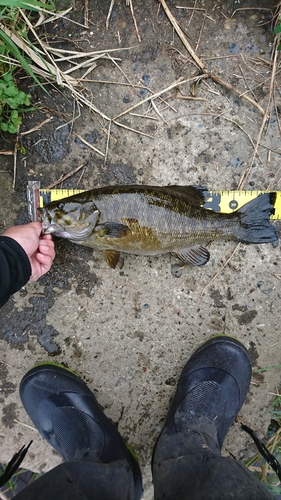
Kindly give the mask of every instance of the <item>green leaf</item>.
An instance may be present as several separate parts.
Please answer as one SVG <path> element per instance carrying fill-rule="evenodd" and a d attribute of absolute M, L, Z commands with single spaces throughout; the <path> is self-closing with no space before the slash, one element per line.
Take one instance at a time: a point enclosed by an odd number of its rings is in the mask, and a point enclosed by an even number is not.
<path fill-rule="evenodd" d="M 24 98 L 23 104 L 26 106 L 30 106 L 31 102 L 29 98 L 30 97 L 32 96 L 26 95 L 25 100 Z"/>
<path fill-rule="evenodd" d="M 11 133 L 17 133 L 18 129 L 19 128 L 11 123 L 9 123 L 8 126 L 8 132 Z"/>
<path fill-rule="evenodd" d="M 18 89 L 18 94 L 17 98 L 19 102 L 19 104 L 24 104 L 24 102 L 27 96 L 23 91 L 19 91 Z"/>
<path fill-rule="evenodd" d="M 15 126 L 18 127 L 22 122 L 22 121 L 21 117 L 17 117 L 17 118 L 12 119 L 10 123 L 11 123 Z"/>
<path fill-rule="evenodd" d="M 16 99 L 11 98 L 7 98 L 6 101 L 7 105 L 12 109 L 17 109 L 18 107 L 18 103 Z"/>
<path fill-rule="evenodd" d="M 7 82 L 13 81 L 12 72 L 10 71 L 6 72 L 2 77 L 6 83 Z"/>
<path fill-rule="evenodd" d="M 6 92 L 5 92 L 7 96 L 12 97 L 13 97 L 17 96 L 19 91 L 18 90 L 14 85 L 9 85 L 11 86 L 7 87 Z"/>
<path fill-rule="evenodd" d="M 0 38 L 2 38 L 6 44 L 9 50 L 12 54 L 20 63 L 26 71 L 35 81 L 35 82 L 39 84 L 42 89 L 45 90 L 44 88 L 37 78 L 32 69 L 21 54 L 18 48 L 12 40 L 1 30 L 0 31 Z"/>
<path fill-rule="evenodd" d="M 1 130 L 5 132 L 8 131 L 8 124 L 6 123 L 1 123 Z"/>
<path fill-rule="evenodd" d="M 53 6 L 40 2 L 36 0 L 28 0 L 24 1 L 20 0 L 0 0 L 0 5 L 7 7 L 13 7 L 25 9 L 38 11 L 41 8 L 47 10 L 52 10 Z"/>
<path fill-rule="evenodd" d="M 278 24 L 274 29 L 273 33 L 276 34 L 281 33 L 281 24 Z"/>

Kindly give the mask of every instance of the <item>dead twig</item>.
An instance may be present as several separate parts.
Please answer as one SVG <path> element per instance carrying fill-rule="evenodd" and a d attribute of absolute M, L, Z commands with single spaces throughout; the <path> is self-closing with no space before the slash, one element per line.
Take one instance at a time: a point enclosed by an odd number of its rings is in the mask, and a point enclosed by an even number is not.
<path fill-rule="evenodd" d="M 198 57 L 196 53 L 192 48 L 183 32 L 175 18 L 168 7 L 165 0 L 159 0 L 168 18 L 172 24 L 179 37 L 189 53 L 201 71 L 215 82 L 237 94 L 241 97 L 241 92 L 234 87 L 223 80 L 217 76 L 210 72 L 208 70 L 205 66 L 204 62 Z M 262 107 L 247 95 L 243 96 L 244 98 L 256 107 L 258 108 L 263 116 L 265 112 Z"/>
<path fill-rule="evenodd" d="M 150 135 L 140 131 L 132 128 L 121 123 L 116 121 L 115 119 L 112 119 L 112 122 L 116 124 L 118 127 L 125 128 L 125 129 L 138 134 L 144 136 L 148 137 L 149 138 L 154 139 L 154 137 Z"/>
<path fill-rule="evenodd" d="M 197 51 L 199 46 L 203 30 L 204 26 L 205 26 L 206 16 L 205 14 L 204 14 L 201 26 L 195 48 L 195 51 Z"/>
<path fill-rule="evenodd" d="M 130 7 L 131 13 L 134 23 L 136 32 L 138 39 L 139 42 L 141 42 L 141 39 L 138 28 L 137 23 L 134 12 L 132 0 L 126 0 L 126 5 Z"/>
<path fill-rule="evenodd" d="M 130 115 L 135 116 L 142 118 L 150 119 L 151 120 L 158 121 L 158 118 L 146 115 L 144 115 L 136 113 L 130 113 Z"/>
<path fill-rule="evenodd" d="M 89 0 L 85 0 L 84 5 L 84 24 L 86 28 L 89 28 Z"/>
<path fill-rule="evenodd" d="M 214 117 L 214 119 L 216 119 L 221 118 L 234 124 L 247 136 L 254 149 L 255 147 L 255 142 L 251 137 L 247 131 L 236 121 L 232 119 L 225 116 L 224 115 L 225 112 L 220 114 L 220 115 L 213 113 L 193 113 L 193 115 L 205 115 Z M 261 158 L 257 155 L 260 161 L 262 162 Z M 260 146 L 262 146 L 266 148 L 266 146 L 260 144 Z M 281 153 L 277 151 L 278 155 L 279 154 Z"/>
<path fill-rule="evenodd" d="M 15 189 L 16 180 L 17 166 L 17 156 L 18 142 L 16 139 L 14 150 L 13 157 L 14 155 L 13 167 L 14 165 L 13 172 L 13 182 L 12 186 L 13 192 Z"/>
<path fill-rule="evenodd" d="M 185 100 L 189 100 L 202 101 L 206 101 L 206 98 L 196 97 L 191 96 L 187 96 L 180 94 L 173 94 L 169 96 L 171 97 L 170 98 L 180 99 Z"/>
<path fill-rule="evenodd" d="M 182 84 L 197 80 L 208 76 L 206 75 L 202 75 L 200 76 L 192 77 L 188 79 L 185 80 L 182 78 L 179 79 L 172 84 L 166 88 L 161 90 L 162 91 L 157 92 L 151 96 L 149 96 L 138 103 L 137 103 L 128 109 L 124 111 L 115 117 L 114 117 L 113 121 L 117 120 L 118 119 L 128 113 L 129 113 L 146 102 L 156 98 L 160 96 L 164 93 Z"/>
<path fill-rule="evenodd" d="M 162 116 L 155 103 L 153 99 L 151 101 L 152 106 L 154 109 L 157 115 L 168 125 L 169 125 L 166 119 Z"/>
<path fill-rule="evenodd" d="M 195 0 L 194 3 L 193 7 L 191 9 L 191 14 L 188 22 L 188 26 L 190 25 L 194 15 L 195 9 L 196 11 L 197 0 Z"/>
<path fill-rule="evenodd" d="M 89 162 L 85 161 L 83 163 L 73 170 L 61 178 L 57 181 L 56 181 L 48 186 L 46 189 L 51 189 L 59 184 L 70 177 L 76 173 L 86 165 Z"/>
<path fill-rule="evenodd" d="M 109 148 L 110 135 L 111 129 L 111 123 L 112 123 L 110 120 L 107 132 L 106 151 L 105 149 L 104 163 L 106 162 L 108 154 Z"/>
<path fill-rule="evenodd" d="M 106 22 L 106 29 L 109 29 L 109 24 L 112 11 L 115 1 L 116 0 L 111 0 L 111 1 L 108 12 Z"/>
<path fill-rule="evenodd" d="M 80 135 L 74 132 L 74 136 L 75 134 L 77 138 L 91 149 L 93 150 L 100 155 L 104 157 L 105 157 L 105 154 L 101 152 L 101 151 L 96 148 L 86 140 Z"/>
<path fill-rule="evenodd" d="M 21 137 L 27 135 L 34 132 L 38 130 L 47 123 L 48 123 L 53 120 L 53 118 L 52 116 L 43 121 L 39 124 L 31 129 L 27 130 L 28 131 L 20 132 L 19 135 Z"/>
<path fill-rule="evenodd" d="M 278 59 L 277 45 L 279 42 L 280 35 L 279 37 L 275 37 L 274 46 L 273 50 L 274 50 L 271 78 L 269 93 L 266 110 L 264 115 L 256 141 L 256 144 L 252 156 L 249 166 L 245 170 L 241 176 L 238 186 L 238 189 L 243 189 L 244 186 L 249 176 L 255 159 L 264 128 L 266 124 L 268 118 L 270 106 L 272 101 L 272 97 L 274 92 L 277 66 L 277 57 Z"/>
<path fill-rule="evenodd" d="M 243 66 L 239 65 L 239 68 L 242 74 L 243 78 L 245 82 L 246 87 L 248 87 L 249 91 L 252 95 L 256 103 L 257 101 L 256 97 L 255 95 L 247 80 L 242 67 Z M 241 56 L 244 63 L 243 57 L 243 54 L 241 54 Z"/>
<path fill-rule="evenodd" d="M 222 79 L 211 73 L 209 73 L 209 76 L 212 80 L 236 94 L 240 97 L 242 97 L 245 99 L 258 109 L 263 116 L 264 116 L 266 112 L 265 111 L 257 102 L 252 99 L 246 94 L 241 93 L 241 91 L 240 91 L 231 85 L 224 81 Z"/>
<path fill-rule="evenodd" d="M 137 37 L 139 42 L 141 42 L 141 38 L 139 32 L 136 19 L 134 12 L 134 10 L 132 0 L 126 0 L 126 6 L 129 6 L 134 24 Z M 107 16 L 106 23 L 106 29 L 109 29 L 109 25 L 110 19 L 115 1 L 116 0 L 111 0 Z"/>
<path fill-rule="evenodd" d="M 258 7 L 243 7 L 235 9 L 230 18 L 227 19 L 232 19 L 237 12 L 240 11 L 251 10 L 266 11 L 270 11 L 273 16 L 273 14 L 272 9 L 268 8 Z"/>
<path fill-rule="evenodd" d="M 192 48 L 183 32 L 175 18 L 168 7 L 165 0 L 159 0 L 168 18 L 173 26 L 179 37 L 189 53 L 203 73 L 207 73 L 208 71 L 201 59 L 198 57 L 196 53 Z"/>
<path fill-rule="evenodd" d="M 206 291 L 208 288 L 217 277 L 221 274 L 224 269 L 228 264 L 232 258 L 239 248 L 241 244 L 241 242 L 239 242 L 234 249 L 230 256 L 225 262 L 222 267 L 213 277 L 209 282 L 204 288 L 202 291 L 198 300 L 198 303 L 204 295 Z"/>

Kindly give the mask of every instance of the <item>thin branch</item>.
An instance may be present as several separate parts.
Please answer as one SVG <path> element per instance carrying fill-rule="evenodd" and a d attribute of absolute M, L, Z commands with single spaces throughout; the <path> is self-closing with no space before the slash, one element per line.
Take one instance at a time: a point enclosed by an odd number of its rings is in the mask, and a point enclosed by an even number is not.
<path fill-rule="evenodd" d="M 53 118 L 52 116 L 43 121 L 39 124 L 31 129 L 27 130 L 28 131 L 20 132 L 19 135 L 21 137 L 27 135 L 34 132 L 38 130 L 47 123 L 48 123 L 53 120 Z"/>
<path fill-rule="evenodd" d="M 276 76 L 277 60 L 278 54 L 275 48 L 271 77 L 271 81 L 268 100 L 266 109 L 260 128 L 251 160 L 249 165 L 243 173 L 241 177 L 238 185 L 238 189 L 243 189 L 244 186 L 250 174 L 257 152 L 262 135 L 268 116 L 274 88 L 274 84 Z"/>
<path fill-rule="evenodd" d="M 131 13 L 135 27 L 136 32 L 138 39 L 139 42 L 141 42 L 141 38 L 139 32 L 136 19 L 135 16 L 133 7 L 132 0 L 126 0 L 126 4 L 129 6 L 130 6 Z"/>
<path fill-rule="evenodd" d="M 200 59 L 192 48 L 183 32 L 175 18 L 168 7 L 165 0 L 159 0 L 168 18 L 172 24 L 179 37 L 189 53 L 203 73 L 207 73 L 208 71 L 201 59 Z"/>
<path fill-rule="evenodd" d="M 80 135 L 74 132 L 74 136 L 75 134 L 77 138 L 86 145 L 94 151 L 100 155 L 104 157 L 105 157 L 105 154 L 101 152 L 101 151 L 96 148 L 90 143 L 86 140 Z"/>
<path fill-rule="evenodd" d="M 241 242 L 239 242 L 234 249 L 230 256 L 225 262 L 222 267 L 213 277 L 209 282 L 204 288 L 201 293 L 199 298 L 198 301 L 198 303 L 203 296 L 208 288 L 217 277 L 221 274 L 224 269 L 228 264 L 232 258 L 239 248 L 241 244 Z"/>
<path fill-rule="evenodd" d="M 124 111 L 115 117 L 114 117 L 113 121 L 128 113 L 140 106 L 146 102 L 156 98 L 160 96 L 164 93 L 182 84 L 187 83 L 191 81 L 197 80 L 208 76 L 206 75 L 202 75 L 200 76 L 192 77 L 188 79 L 184 80 L 183 78 L 178 79 L 178 80 L 166 88 L 159 91 L 151 96 L 149 96 L 138 103 L 134 105 L 128 109 Z"/>
<path fill-rule="evenodd" d="M 89 162 L 85 161 L 83 163 L 67 174 L 61 178 L 57 181 L 56 181 L 48 186 L 46 189 L 51 189 L 59 184 L 70 177 L 76 173 L 86 165 Z"/>

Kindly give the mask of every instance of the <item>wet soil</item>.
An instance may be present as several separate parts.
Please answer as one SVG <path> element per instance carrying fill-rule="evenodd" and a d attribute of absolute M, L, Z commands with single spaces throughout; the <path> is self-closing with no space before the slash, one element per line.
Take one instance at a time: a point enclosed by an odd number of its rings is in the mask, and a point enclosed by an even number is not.
<path fill-rule="evenodd" d="M 165 13 L 155 0 L 133 1 L 141 42 L 137 38 L 131 13 L 123 0 L 115 3 L 108 31 L 105 26 L 110 1 L 89 5 L 89 30 L 63 19 L 40 29 L 53 45 L 72 50 L 117 50 L 109 54 L 117 58 L 118 67 L 112 60 L 104 58 L 97 61 L 97 67 L 86 77 L 93 82 L 85 82 L 79 88 L 103 114 L 113 118 L 137 103 L 144 101 L 141 107 L 117 119 L 120 125 L 112 124 L 107 152 L 107 121 L 84 105 L 78 112 L 70 92 L 56 85 L 47 87 L 48 94 L 31 84 L 29 89 L 34 102 L 39 102 L 42 108 L 26 116 L 19 132 L 26 132 L 48 119 L 38 130 L 18 137 L 22 152 L 18 151 L 15 191 L 12 190 L 14 166 L 12 156 L 1 156 L 0 184 L 2 232 L 9 225 L 28 222 L 26 192 L 27 181 L 38 179 L 45 188 L 83 164 L 82 168 L 57 187 L 87 189 L 112 184 L 200 184 L 212 189 L 235 189 L 251 158 L 262 120 L 261 112 L 242 97 L 245 92 L 264 108 L 267 104 L 271 72 L 272 23 L 273 2 L 248 0 L 244 2 L 200 0 L 195 11 L 168 3 L 191 45 L 208 69 L 238 90 L 241 96 L 207 78 L 193 89 L 188 82 L 165 93 L 156 102 L 160 116 L 146 97 L 164 89 L 181 77 L 185 79 L 199 74 L 198 69 L 173 29 Z M 274 248 L 270 245 L 241 245 L 226 267 L 222 267 L 235 248 L 233 242 L 212 243 L 210 263 L 200 268 L 185 268 L 178 273 L 175 258 L 169 255 L 148 257 L 126 255 L 123 270 L 108 268 L 101 253 L 56 239 L 56 259 L 50 272 L 37 283 L 29 283 L 0 310 L 1 429 L 0 436 L 2 462 L 35 435 L 23 425 L 30 422 L 22 407 L 18 393 L 19 380 L 37 362 L 50 360 L 64 363 L 83 377 L 121 433 L 139 455 L 144 476 L 146 499 L 151 498 L 150 458 L 153 447 L 161 428 L 182 367 L 196 347 L 214 333 L 232 334 L 246 345 L 250 353 L 254 370 L 280 364 L 280 327 L 281 293 L 280 247 Z M 277 109 L 271 110 L 252 169 L 244 189 L 280 189 L 280 136 Z M 245 423 L 265 434 L 271 417 L 271 402 L 280 384 L 280 369 L 273 368 L 262 373 L 254 373 L 250 391 L 240 416 Z M 47 470 L 61 461 L 36 433 L 36 447 L 25 461 L 25 466 L 39 471 Z M 240 459 L 253 452 L 251 441 L 235 423 L 225 442 L 224 455 L 231 453 Z M 76 2 L 71 18 L 80 23 L 84 23 L 84 3 Z M 14 149 L 13 137 L 3 136 L 0 140 L 0 150 Z M 77 134 L 107 156 L 105 160 L 82 141 Z M 194 2 L 183 0 L 180 6 L 192 7 Z M 280 94 L 277 86 L 276 103 L 280 106 Z"/>

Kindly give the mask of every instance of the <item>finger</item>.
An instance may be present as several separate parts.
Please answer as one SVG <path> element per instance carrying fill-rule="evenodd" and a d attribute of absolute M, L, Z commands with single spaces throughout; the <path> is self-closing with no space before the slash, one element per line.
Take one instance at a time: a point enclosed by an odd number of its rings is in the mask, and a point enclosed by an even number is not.
<path fill-rule="evenodd" d="M 33 228 L 38 236 L 39 237 L 41 233 L 42 229 L 42 223 L 38 221 L 39 222 L 32 222 L 26 225 L 26 227 L 28 227 Z"/>
<path fill-rule="evenodd" d="M 53 258 L 49 255 L 45 255 L 38 253 L 36 256 L 37 261 L 41 264 L 41 274 L 43 274 L 47 273 L 50 269 L 52 265 L 53 261 Z"/>
<path fill-rule="evenodd" d="M 40 239 L 40 241 L 45 240 L 52 240 L 52 235 L 50 234 L 45 234 L 47 235 L 42 235 Z"/>
<path fill-rule="evenodd" d="M 44 254 L 45 255 L 49 254 L 53 256 L 55 255 L 54 244 L 52 240 L 44 240 L 46 241 L 40 240 L 39 245 L 39 249 L 38 247 L 39 252 Z"/>
<path fill-rule="evenodd" d="M 40 259 L 45 258 L 50 258 L 51 262 L 53 262 L 55 258 L 55 251 L 52 252 L 48 251 L 46 252 L 38 252 L 36 255 L 37 260 L 40 262 L 43 261 Z M 38 257 L 40 258 L 37 258 Z"/>

